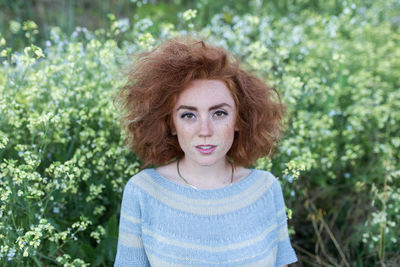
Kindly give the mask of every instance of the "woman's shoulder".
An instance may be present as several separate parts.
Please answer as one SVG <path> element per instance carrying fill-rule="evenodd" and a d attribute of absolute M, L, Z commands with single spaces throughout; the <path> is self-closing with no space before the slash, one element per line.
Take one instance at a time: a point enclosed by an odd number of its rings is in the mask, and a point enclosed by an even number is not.
<path fill-rule="evenodd" d="M 150 168 L 148 169 L 143 169 L 138 172 L 129 178 L 125 185 L 125 189 L 130 188 L 132 189 L 138 186 L 143 183 L 144 180 L 148 180 L 149 176 L 151 177 L 154 174 L 150 171 L 153 170 Z"/>
<path fill-rule="evenodd" d="M 277 179 L 274 174 L 273 174 L 270 172 L 266 170 L 256 169 L 245 169 L 247 170 L 251 173 L 254 172 L 255 174 L 255 175 L 264 177 L 265 179 L 273 181 L 277 181 Z"/>
<path fill-rule="evenodd" d="M 157 173 L 162 176 L 162 177 L 179 184 L 181 184 L 181 180 L 178 179 L 176 173 L 176 161 L 175 161 L 168 164 L 160 166 L 154 169 L 156 172 Z"/>
<path fill-rule="evenodd" d="M 250 176 L 250 174 L 255 170 L 247 168 L 239 166 L 234 168 L 234 179 L 235 183 L 236 183 Z"/>
<path fill-rule="evenodd" d="M 178 182 L 180 181 L 175 181 L 176 177 L 174 174 L 171 163 L 171 165 L 165 165 L 160 167 L 154 168 L 149 168 L 143 169 L 131 177 L 128 181 L 125 186 L 135 188 L 147 189 L 152 188 L 150 189 L 158 188 L 166 184 L 164 180 L 166 178 L 173 181 Z"/>
<path fill-rule="evenodd" d="M 281 190 L 280 187 L 280 182 L 276 176 L 270 172 L 266 170 L 254 169 L 252 169 L 250 170 L 256 174 L 253 175 L 257 176 L 259 181 L 262 180 L 262 183 L 272 190 L 272 191 Z"/>

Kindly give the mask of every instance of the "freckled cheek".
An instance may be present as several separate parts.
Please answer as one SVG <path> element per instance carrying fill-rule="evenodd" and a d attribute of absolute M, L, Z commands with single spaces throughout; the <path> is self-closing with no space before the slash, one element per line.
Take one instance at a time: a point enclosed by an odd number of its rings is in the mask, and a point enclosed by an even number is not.
<path fill-rule="evenodd" d="M 233 125 L 232 121 L 227 121 L 220 125 L 219 130 L 220 128 L 219 135 L 224 138 L 223 139 L 225 143 L 231 143 L 233 138 L 234 138 L 234 123 Z"/>
<path fill-rule="evenodd" d="M 179 125 L 178 123 L 176 126 L 177 135 L 180 142 L 188 143 L 192 142 L 196 135 L 196 131 L 195 127 L 192 126 L 194 125 L 183 124 Z"/>
<path fill-rule="evenodd" d="M 181 131 L 185 136 L 189 136 L 195 134 L 197 130 L 197 128 L 195 125 L 187 124 L 186 124 L 181 126 Z"/>

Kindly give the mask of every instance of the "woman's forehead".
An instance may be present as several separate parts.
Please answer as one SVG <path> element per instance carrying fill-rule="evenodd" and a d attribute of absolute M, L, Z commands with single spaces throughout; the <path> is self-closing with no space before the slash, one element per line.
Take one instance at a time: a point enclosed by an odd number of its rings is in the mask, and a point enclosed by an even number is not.
<path fill-rule="evenodd" d="M 198 105 L 205 106 L 213 106 L 218 105 L 224 103 L 232 107 L 234 106 L 234 102 L 233 98 L 229 89 L 223 81 L 217 80 L 194 80 L 182 91 L 178 97 L 175 107 L 182 104 L 194 106 Z"/>

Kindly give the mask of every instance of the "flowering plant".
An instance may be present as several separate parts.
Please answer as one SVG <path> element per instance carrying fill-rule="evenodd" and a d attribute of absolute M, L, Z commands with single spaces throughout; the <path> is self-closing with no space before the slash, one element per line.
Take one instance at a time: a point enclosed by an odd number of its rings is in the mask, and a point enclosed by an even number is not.
<path fill-rule="evenodd" d="M 58 28 L 53 28 L 45 45 L 34 45 L 37 25 L 29 21 L 21 27 L 12 22 L 12 29 L 26 32 L 32 43 L 21 51 L 12 51 L 4 37 L 0 37 L 0 175 L 0 264 L 16 266 L 37 265 L 90 266 L 112 264 L 116 251 L 119 205 L 124 184 L 141 166 L 140 160 L 125 150 L 118 122 L 118 111 L 113 104 L 113 97 L 124 82 L 119 70 L 127 65 L 128 54 L 152 48 L 159 40 L 186 33 L 208 37 L 209 41 L 226 48 L 233 53 L 250 69 L 279 91 L 287 107 L 285 136 L 280 143 L 280 152 L 272 159 L 262 158 L 252 167 L 269 170 L 280 178 L 288 206 L 293 244 L 301 261 L 322 265 L 351 265 L 370 262 L 385 264 L 398 261 L 399 201 L 400 96 L 398 74 L 400 70 L 399 26 L 393 10 L 400 10 L 395 1 L 375 2 L 370 5 L 343 2 L 336 15 L 323 14 L 306 9 L 287 16 L 216 14 L 206 26 L 197 29 L 196 18 L 202 14 L 193 9 L 179 15 L 185 22 L 177 27 L 167 23 L 155 23 L 146 18 L 131 25 L 127 19 L 119 20 L 110 15 L 110 29 L 92 32 L 79 26 L 71 36 L 67 36 Z"/>

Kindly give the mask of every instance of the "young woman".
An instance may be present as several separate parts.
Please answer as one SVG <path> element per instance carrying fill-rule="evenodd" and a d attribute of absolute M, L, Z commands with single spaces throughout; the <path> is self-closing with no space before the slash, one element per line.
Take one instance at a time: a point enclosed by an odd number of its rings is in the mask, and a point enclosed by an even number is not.
<path fill-rule="evenodd" d="M 151 165 L 159 167 L 144 169 L 132 177 L 125 186 L 121 209 L 118 248 L 114 266 L 282 266 L 297 261 L 288 236 L 284 202 L 280 184 L 270 172 L 247 168 L 260 157 L 271 156 L 282 129 L 283 106 L 276 91 L 268 87 L 259 79 L 241 69 L 236 61 L 230 58 L 225 50 L 208 45 L 201 41 L 175 39 L 167 42 L 150 52 L 139 55 L 128 76 L 128 82 L 119 95 L 126 113 L 122 120 L 126 129 L 126 140 L 129 148 L 139 156 L 146 166 Z"/>

